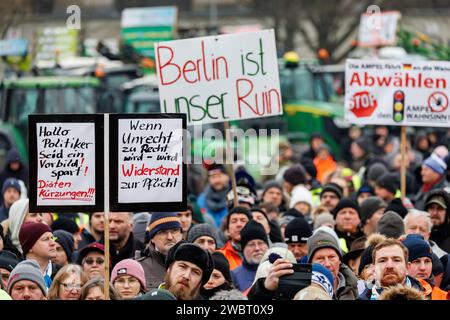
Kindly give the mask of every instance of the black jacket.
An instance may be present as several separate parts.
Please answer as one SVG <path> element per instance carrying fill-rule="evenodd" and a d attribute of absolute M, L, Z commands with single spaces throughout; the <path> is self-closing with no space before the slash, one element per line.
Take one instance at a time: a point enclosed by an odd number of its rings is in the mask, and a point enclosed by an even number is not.
<path fill-rule="evenodd" d="M 450 252 L 450 196 L 445 190 L 439 189 L 441 190 L 434 190 L 429 193 L 426 198 L 424 203 L 428 202 L 431 198 L 435 196 L 439 196 L 443 197 L 446 204 L 447 208 L 445 219 L 443 225 L 437 227 L 433 227 L 430 236 L 430 240 L 434 241 L 440 248 L 447 252 Z"/>
<path fill-rule="evenodd" d="M 130 258 L 135 258 L 135 254 L 137 250 L 141 251 L 145 250 L 145 245 L 138 240 L 134 239 L 132 231 L 129 236 L 128 240 L 124 247 L 119 250 L 116 249 L 113 243 L 110 244 L 110 254 L 112 265 L 112 269 L 119 261 Z M 100 241 L 100 243 L 104 243 L 103 237 Z"/>

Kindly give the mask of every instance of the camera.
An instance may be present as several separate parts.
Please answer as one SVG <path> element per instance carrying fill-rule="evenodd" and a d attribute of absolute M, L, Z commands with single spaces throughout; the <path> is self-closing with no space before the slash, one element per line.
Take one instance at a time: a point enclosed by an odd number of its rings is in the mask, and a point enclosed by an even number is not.
<path fill-rule="evenodd" d="M 280 300 L 292 300 L 297 292 L 302 289 L 310 285 L 312 276 L 312 264 L 306 263 L 297 263 L 293 265 L 294 273 L 280 277 L 279 282 L 278 288 L 276 292 L 276 298 Z"/>

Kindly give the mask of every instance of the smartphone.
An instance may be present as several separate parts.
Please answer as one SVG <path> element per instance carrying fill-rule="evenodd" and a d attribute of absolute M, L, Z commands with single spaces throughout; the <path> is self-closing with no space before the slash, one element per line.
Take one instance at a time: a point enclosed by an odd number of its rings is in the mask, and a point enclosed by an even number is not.
<path fill-rule="evenodd" d="M 295 273 L 281 277 L 280 276 L 278 288 L 276 294 L 276 298 L 282 300 L 292 300 L 297 292 L 311 284 L 312 270 L 312 264 L 304 263 L 297 263 L 292 265 Z"/>

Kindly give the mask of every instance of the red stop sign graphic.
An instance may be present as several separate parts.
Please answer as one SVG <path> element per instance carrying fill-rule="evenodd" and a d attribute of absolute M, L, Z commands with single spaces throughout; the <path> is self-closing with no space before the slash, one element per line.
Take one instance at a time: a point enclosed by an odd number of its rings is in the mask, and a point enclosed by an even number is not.
<path fill-rule="evenodd" d="M 367 91 L 363 91 L 354 94 L 351 101 L 351 112 L 353 112 L 356 117 L 360 118 L 365 117 L 370 117 L 376 109 L 377 105 L 377 101 L 371 93 Z"/>

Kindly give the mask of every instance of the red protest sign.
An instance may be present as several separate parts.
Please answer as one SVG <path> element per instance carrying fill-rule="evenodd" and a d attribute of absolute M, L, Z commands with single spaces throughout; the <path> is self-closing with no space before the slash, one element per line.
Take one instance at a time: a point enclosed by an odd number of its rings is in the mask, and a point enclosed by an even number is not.
<path fill-rule="evenodd" d="M 351 100 L 351 112 L 355 114 L 355 116 L 359 118 L 366 117 L 370 117 L 373 113 L 377 107 L 377 101 L 375 97 L 370 92 L 366 91 L 362 91 L 354 94 Z"/>

